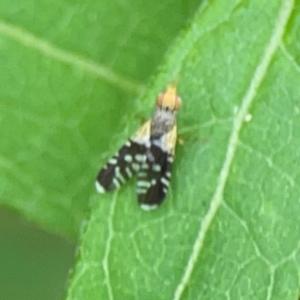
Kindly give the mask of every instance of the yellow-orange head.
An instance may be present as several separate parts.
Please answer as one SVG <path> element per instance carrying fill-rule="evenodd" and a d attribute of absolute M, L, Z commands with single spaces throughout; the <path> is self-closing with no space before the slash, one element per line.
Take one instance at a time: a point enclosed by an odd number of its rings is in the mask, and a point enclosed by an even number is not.
<path fill-rule="evenodd" d="M 181 106 L 181 99 L 176 93 L 176 86 L 172 85 L 169 85 L 167 89 L 164 93 L 159 94 L 159 95 L 157 98 L 156 104 L 161 108 L 166 109 L 173 111 L 178 111 Z"/>

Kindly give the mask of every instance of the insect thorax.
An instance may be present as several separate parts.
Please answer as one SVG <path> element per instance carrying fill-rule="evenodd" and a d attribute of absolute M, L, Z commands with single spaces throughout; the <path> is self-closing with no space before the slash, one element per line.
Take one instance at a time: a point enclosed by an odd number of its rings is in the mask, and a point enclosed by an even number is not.
<path fill-rule="evenodd" d="M 166 110 L 159 107 L 156 107 L 151 121 L 151 136 L 154 137 L 158 137 L 163 135 L 167 133 L 172 130 L 172 129 L 176 124 L 176 112 L 174 111 Z"/>

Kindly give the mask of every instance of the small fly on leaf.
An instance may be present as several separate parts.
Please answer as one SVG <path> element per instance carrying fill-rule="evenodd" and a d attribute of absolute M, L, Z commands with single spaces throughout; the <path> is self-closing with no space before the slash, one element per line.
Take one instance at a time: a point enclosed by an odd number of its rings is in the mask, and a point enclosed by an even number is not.
<path fill-rule="evenodd" d="M 154 112 L 152 118 L 140 127 L 139 129 L 120 149 L 107 163 L 100 171 L 96 180 L 96 188 L 99 193 L 104 193 L 118 188 L 136 173 L 137 175 L 136 192 L 140 206 L 145 210 L 152 210 L 156 208 L 163 202 L 168 190 L 171 177 L 171 173 L 175 152 L 175 148 L 177 136 L 176 115 L 181 105 L 181 99 L 176 93 L 176 86 L 170 85 L 165 92 L 158 95 Z"/>

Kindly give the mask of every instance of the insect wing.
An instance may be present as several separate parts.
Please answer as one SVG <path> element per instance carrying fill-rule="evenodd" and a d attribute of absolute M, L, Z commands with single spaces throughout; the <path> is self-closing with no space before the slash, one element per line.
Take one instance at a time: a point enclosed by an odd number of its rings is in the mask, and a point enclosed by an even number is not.
<path fill-rule="evenodd" d="M 147 159 L 145 163 L 141 165 L 141 167 L 137 175 L 136 192 L 138 196 L 138 201 L 142 209 L 147 210 L 151 210 L 157 208 L 163 201 L 168 191 L 169 183 L 171 175 L 173 159 L 172 155 L 168 153 L 163 151 L 158 147 L 156 145 L 152 145 L 147 153 Z"/>
<path fill-rule="evenodd" d="M 136 173 L 140 169 L 141 163 L 145 161 L 146 152 L 146 148 L 145 144 L 148 142 L 149 144 L 150 132 L 150 122 L 147 122 L 136 132 L 134 136 L 125 143 L 120 149 L 107 163 L 100 171 L 97 177 L 96 182 L 96 188 L 99 193 L 104 193 L 118 188 Z"/>
<path fill-rule="evenodd" d="M 139 164 L 134 161 L 134 156 L 141 155 L 145 153 L 145 147 L 130 140 L 129 140 L 108 162 L 100 171 L 97 177 L 96 183 L 96 187 L 98 192 L 102 193 L 113 190 L 120 187 L 124 183 L 136 173 L 139 169 Z"/>
<path fill-rule="evenodd" d="M 177 129 L 175 125 L 170 132 L 157 139 L 152 139 L 149 147 L 146 152 L 146 161 L 142 164 L 137 176 L 136 192 L 138 196 L 138 201 L 142 209 L 147 210 L 151 210 L 157 208 L 163 201 L 168 191 L 175 151 L 175 147 L 177 134 Z"/>

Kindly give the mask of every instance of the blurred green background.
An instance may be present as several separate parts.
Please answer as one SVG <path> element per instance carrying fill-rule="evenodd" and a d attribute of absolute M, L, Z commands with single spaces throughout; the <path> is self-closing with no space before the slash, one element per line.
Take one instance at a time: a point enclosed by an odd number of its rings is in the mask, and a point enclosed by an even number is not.
<path fill-rule="evenodd" d="M 1 132 L 0 155 L 0 254 L 0 300 L 18 300 L 63 299 L 66 287 L 69 269 L 74 265 L 76 245 L 82 220 L 87 217 L 89 198 L 95 192 L 93 182 L 101 163 L 116 146 L 116 135 L 132 115 L 141 113 L 133 109 L 136 99 L 157 73 L 166 53 L 179 33 L 187 27 L 201 1 L 197 0 L 130 1 L 91 0 L 80 2 L 69 0 L 56 1 L 28 0 L 1 0 L 0 7 L 0 122 Z M 140 118 L 135 118 L 132 129 L 140 124 Z M 148 103 L 151 110 L 154 103 Z"/>
<path fill-rule="evenodd" d="M 18 213 L 9 209 L 1 208 L 0 215 L 0 299 L 6 299 L 10 300 L 17 299 L 22 299 L 26 300 L 39 299 L 51 300 L 62 299 L 63 296 L 69 270 L 74 261 L 75 245 L 75 241 L 64 238 L 48 233 L 23 219 Z"/>

